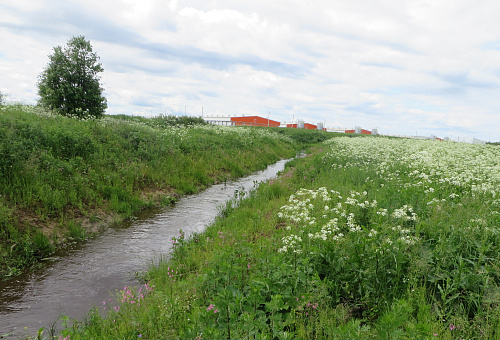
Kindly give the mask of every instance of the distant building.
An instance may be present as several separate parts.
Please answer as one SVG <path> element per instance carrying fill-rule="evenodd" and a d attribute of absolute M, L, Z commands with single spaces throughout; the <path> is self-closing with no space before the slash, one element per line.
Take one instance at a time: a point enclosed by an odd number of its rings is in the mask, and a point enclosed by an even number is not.
<path fill-rule="evenodd" d="M 301 122 L 296 123 L 298 124 L 290 124 L 292 123 L 286 124 L 287 129 L 288 128 L 291 128 L 306 129 L 320 130 L 320 129 L 317 125 Z"/>
<path fill-rule="evenodd" d="M 459 142 L 473 144 L 480 144 L 478 145 L 486 144 L 486 142 L 476 138 L 466 137 L 457 137 L 457 141 Z"/>
<path fill-rule="evenodd" d="M 330 128 L 324 129 L 329 132 L 346 133 L 358 134 L 373 135 L 377 135 L 379 134 L 377 129 L 368 130 L 360 128 L 361 127 L 355 127 L 354 129 L 340 128 Z"/>
<path fill-rule="evenodd" d="M 370 134 L 378 135 L 377 129 L 373 129 L 372 131 L 366 130 L 356 126 L 354 129 L 345 129 L 325 128 L 323 123 L 313 124 L 307 123 L 302 120 L 297 120 L 297 123 L 287 123 L 285 122 L 281 123 L 271 119 L 258 116 L 247 116 L 243 115 L 239 116 L 221 115 L 211 115 L 202 117 L 208 123 L 216 125 L 237 126 L 256 126 L 283 127 L 301 129 L 319 130 L 331 132 L 352 133 L 371 135 Z"/>
<path fill-rule="evenodd" d="M 345 133 L 361 134 L 370 135 L 372 134 L 372 131 L 367 130 L 359 128 L 355 128 L 357 129 L 349 130 L 345 130 Z"/>
<path fill-rule="evenodd" d="M 317 125 L 306 123 L 304 123 L 304 129 L 312 129 L 316 130 L 317 129 Z"/>
<path fill-rule="evenodd" d="M 343 133 L 344 133 L 348 130 L 345 128 L 327 128 L 326 131 L 330 132 Z"/>
<path fill-rule="evenodd" d="M 213 115 L 209 116 L 204 116 L 203 119 L 207 122 L 214 125 L 239 126 L 267 126 L 278 127 L 282 124 L 277 121 L 257 116 L 233 116 L 233 117 L 226 115 Z"/>
<path fill-rule="evenodd" d="M 212 115 L 208 116 L 203 116 L 202 118 L 208 123 L 214 125 L 221 125 L 230 126 L 234 124 L 231 121 L 231 117 L 227 115 Z"/>
<path fill-rule="evenodd" d="M 231 117 L 231 122 L 236 126 L 267 126 L 278 127 L 280 126 L 280 122 L 257 116 L 241 116 L 239 117 Z"/>

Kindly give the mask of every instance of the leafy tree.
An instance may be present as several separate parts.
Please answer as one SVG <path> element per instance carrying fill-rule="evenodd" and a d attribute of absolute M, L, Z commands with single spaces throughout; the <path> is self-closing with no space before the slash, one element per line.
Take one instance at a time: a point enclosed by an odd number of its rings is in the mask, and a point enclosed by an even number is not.
<path fill-rule="evenodd" d="M 99 58 L 97 54 L 93 52 L 90 42 L 85 40 L 84 36 L 78 36 L 70 39 L 64 49 L 60 46 L 54 47 L 54 53 L 48 56 L 50 60 L 44 71 L 39 75 L 38 84 L 38 92 L 41 104 L 50 108 L 63 115 L 84 118 L 93 117 L 97 118 L 102 116 L 107 107 L 107 101 L 103 94 L 103 89 L 100 84 L 100 74 L 103 70 L 102 65 L 98 62 Z"/>

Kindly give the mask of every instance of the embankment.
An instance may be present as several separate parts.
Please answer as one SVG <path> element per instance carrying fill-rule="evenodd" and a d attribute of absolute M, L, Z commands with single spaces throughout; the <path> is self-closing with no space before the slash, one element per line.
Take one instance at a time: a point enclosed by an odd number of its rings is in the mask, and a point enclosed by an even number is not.
<path fill-rule="evenodd" d="M 303 145 L 297 135 L 290 137 L 285 134 L 262 128 L 224 127 L 205 125 L 201 119 L 186 117 L 159 117 L 150 119 L 124 116 L 108 116 L 99 120 L 83 121 L 55 115 L 38 107 L 17 105 L 13 106 L 0 106 L 0 221 L 0 277 L 10 276 L 50 255 L 58 245 L 85 239 L 97 231 L 116 221 L 133 217 L 139 211 L 150 207 L 173 203 L 180 195 L 193 193 L 214 183 L 241 176 L 264 167 L 282 158 L 292 157 Z"/>

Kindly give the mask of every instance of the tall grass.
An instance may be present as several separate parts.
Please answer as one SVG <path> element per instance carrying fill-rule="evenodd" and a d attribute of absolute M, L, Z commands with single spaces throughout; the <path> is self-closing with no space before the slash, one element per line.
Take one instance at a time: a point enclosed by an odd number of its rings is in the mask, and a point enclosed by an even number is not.
<path fill-rule="evenodd" d="M 181 235 L 175 242 L 176 246 L 171 258 L 152 268 L 144 278 L 154 290 L 138 306 L 117 300 L 117 310 L 112 308 L 105 317 L 92 310 L 86 322 L 70 325 L 61 333 L 73 339 L 111 338 L 184 339 L 500 339 L 500 285 L 498 266 L 500 258 L 498 180 L 500 155 L 497 147 L 382 138 L 336 138 L 323 143 L 321 151 L 291 162 L 278 178 L 260 186 L 236 207 L 229 205 L 218 220 L 204 232 L 186 239 Z"/>
<path fill-rule="evenodd" d="M 188 117 L 158 117 L 151 119 L 123 116 L 83 121 L 63 117 L 33 106 L 12 105 L 0 107 L 0 215 L 0 275 L 14 275 L 21 268 L 51 253 L 57 243 L 70 239 L 81 239 L 87 237 L 86 226 L 102 219 L 106 223 L 125 218 L 131 218 L 140 210 L 157 204 L 173 202 L 180 195 L 193 193 L 214 183 L 237 177 L 262 168 L 282 158 L 292 157 L 301 146 L 288 137 L 265 129 L 220 127 L 202 124 L 202 120 Z"/>

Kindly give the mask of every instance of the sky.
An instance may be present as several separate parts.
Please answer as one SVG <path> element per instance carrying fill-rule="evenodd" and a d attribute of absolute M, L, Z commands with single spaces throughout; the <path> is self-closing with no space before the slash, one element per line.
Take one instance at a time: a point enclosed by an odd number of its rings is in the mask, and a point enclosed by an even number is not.
<path fill-rule="evenodd" d="M 55 46 L 65 46 L 71 37 L 82 35 L 90 41 L 104 68 L 101 81 L 108 104 L 107 114 L 148 115 L 169 114 L 197 116 L 206 115 L 256 115 L 283 122 L 302 120 L 314 124 L 321 122 L 327 127 L 377 129 L 380 134 L 448 137 L 452 139 L 473 137 L 486 141 L 500 141 L 500 2 L 493 0 L 348 0 L 251 0 L 8 0 L 0 0 L 0 90 L 10 100 L 34 104 L 37 100 L 37 78 L 46 66 Z"/>

